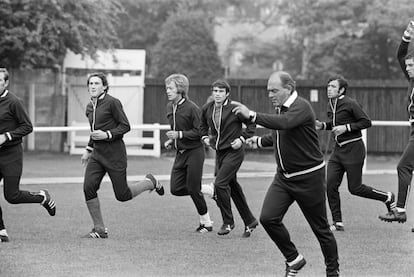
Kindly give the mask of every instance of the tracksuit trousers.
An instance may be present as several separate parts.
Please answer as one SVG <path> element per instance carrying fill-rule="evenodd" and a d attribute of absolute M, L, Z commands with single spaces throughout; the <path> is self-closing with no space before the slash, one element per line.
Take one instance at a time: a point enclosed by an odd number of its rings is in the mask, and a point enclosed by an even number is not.
<path fill-rule="evenodd" d="M 324 168 L 310 173 L 289 178 L 285 178 L 280 172 L 277 173 L 266 194 L 263 204 L 260 219 L 261 224 L 285 257 L 287 262 L 293 261 L 299 254 L 297 249 L 291 239 L 288 231 L 283 223 L 283 219 L 291 204 L 296 201 L 312 230 L 318 240 L 325 260 L 327 276 L 339 276 L 339 269 L 337 243 L 333 234 L 330 230 L 327 218 L 326 207 L 326 202 L 324 182 Z"/>
<path fill-rule="evenodd" d="M 249 207 L 241 186 L 238 182 L 236 175 L 244 159 L 244 149 L 242 148 L 235 150 L 231 148 L 216 151 L 216 176 L 214 184 L 217 198 L 217 204 L 222 214 L 223 224 L 227 224 L 234 225 L 234 219 L 231 207 L 231 199 L 232 199 L 245 225 L 246 226 L 252 223 L 256 220 Z"/>
<path fill-rule="evenodd" d="M 387 200 L 388 196 L 387 192 L 381 191 L 369 186 L 362 184 L 362 171 L 366 152 L 364 144 L 362 140 L 354 142 L 342 146 L 341 148 L 337 143 L 328 163 L 327 172 L 327 192 L 328 200 L 332 216 L 333 222 L 342 222 L 341 203 L 339 191 L 339 188 L 342 182 L 345 171 L 347 173 L 348 189 L 351 194 L 361 197 L 376 200 L 383 202 Z"/>
<path fill-rule="evenodd" d="M 176 196 L 190 196 L 195 206 L 199 215 L 203 215 L 207 213 L 208 210 L 207 205 L 201 190 L 202 175 L 205 156 L 204 145 L 193 149 L 183 150 L 178 150 L 175 159 L 171 174 L 170 189 L 172 194 Z"/>
<path fill-rule="evenodd" d="M 414 123 L 412 123 L 410 130 L 410 136 L 409 141 L 401 157 L 397 167 L 398 177 L 398 190 L 397 207 L 402 208 L 406 208 L 409 194 L 410 190 L 414 167 Z"/>
<path fill-rule="evenodd" d="M 11 146 L 5 147 L 0 147 L 0 180 L 4 179 L 3 180 L 4 186 L 4 196 L 7 201 L 12 204 L 29 203 L 41 203 L 44 198 L 43 196 L 33 192 L 25 191 L 20 190 L 20 179 L 22 174 L 23 162 L 23 148 L 21 144 Z"/>

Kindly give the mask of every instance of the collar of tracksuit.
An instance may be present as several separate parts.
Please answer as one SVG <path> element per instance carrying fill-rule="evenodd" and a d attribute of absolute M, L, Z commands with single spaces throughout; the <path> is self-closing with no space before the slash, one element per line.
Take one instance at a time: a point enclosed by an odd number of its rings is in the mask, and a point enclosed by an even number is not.
<path fill-rule="evenodd" d="M 295 91 L 292 92 L 292 93 L 282 106 L 288 108 L 289 108 L 296 99 L 298 97 L 298 93 Z"/>
<path fill-rule="evenodd" d="M 105 92 L 103 93 L 96 98 L 100 100 L 101 100 L 106 96 L 107 92 Z M 91 98 L 91 102 L 93 99 L 94 98 Z"/>
<path fill-rule="evenodd" d="M 182 97 L 184 98 L 180 99 L 176 105 L 178 106 L 182 104 L 186 101 L 186 98 Z"/>
<path fill-rule="evenodd" d="M 227 99 L 223 102 L 222 106 L 225 106 L 229 104 L 230 103 L 229 98 L 225 98 Z"/>
<path fill-rule="evenodd" d="M 1 93 L 0 98 L 2 98 L 6 96 L 7 96 L 8 92 L 7 88 L 6 90 L 4 90 L 2 94 Z"/>

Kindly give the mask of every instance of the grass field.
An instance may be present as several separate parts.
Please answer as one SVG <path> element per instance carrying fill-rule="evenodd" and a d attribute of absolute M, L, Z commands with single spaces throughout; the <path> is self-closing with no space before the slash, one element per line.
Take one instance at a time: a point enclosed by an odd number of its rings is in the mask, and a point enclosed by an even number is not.
<path fill-rule="evenodd" d="M 57 215 L 51 218 L 40 205 L 12 205 L 7 203 L 1 194 L 0 201 L 11 242 L 0 244 L 0 276 L 194 276 L 284 276 L 284 259 L 260 225 L 250 238 L 242 238 L 243 225 L 235 208 L 236 227 L 228 236 L 220 237 L 215 233 L 221 224 L 220 213 L 213 200 L 207 200 L 216 231 L 206 234 L 193 233 L 199 222 L 190 197 L 174 197 L 169 192 L 169 184 L 165 182 L 167 193 L 163 198 L 154 193 L 145 193 L 126 203 L 116 202 L 110 183 L 104 183 L 99 193 L 105 222 L 109 230 L 109 238 L 105 240 L 81 239 L 80 236 L 86 234 L 92 226 L 84 200 L 81 183 L 69 183 L 38 185 L 22 185 L 22 189 L 36 191 L 42 188 L 48 189 L 57 202 Z M 378 215 L 385 212 L 385 204 L 352 196 L 346 191 L 346 183 L 340 188 L 346 232 L 335 233 L 339 249 L 341 276 L 414 276 L 414 234 L 410 231 L 413 221 L 410 215 L 414 215 L 413 208 L 409 210 L 409 221 L 405 224 L 388 224 L 379 221 Z M 295 243 L 308 262 L 298 276 L 324 276 L 323 258 L 317 241 L 295 203 L 286 215 L 285 222 Z M 79 157 L 27 154 L 25 158 L 25 177 L 54 176 L 82 176 L 82 168 L 78 165 Z M 271 177 L 261 178 L 240 178 L 253 213 L 258 217 L 266 190 L 271 181 Z M 129 174 L 144 174 L 148 171 L 164 175 L 169 173 L 172 162 L 171 158 L 165 157 L 160 159 L 146 158 L 130 158 Z M 396 175 L 370 175 L 363 178 L 365 182 L 383 190 L 396 190 Z M 206 164 L 205 172 L 211 174 L 213 167 Z M 248 172 L 252 167 L 244 167 L 241 172 Z"/>

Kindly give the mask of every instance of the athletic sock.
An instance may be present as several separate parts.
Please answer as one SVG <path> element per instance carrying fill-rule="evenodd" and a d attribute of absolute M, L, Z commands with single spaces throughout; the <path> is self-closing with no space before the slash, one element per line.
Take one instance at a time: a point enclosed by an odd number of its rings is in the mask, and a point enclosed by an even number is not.
<path fill-rule="evenodd" d="M 397 208 L 397 212 L 401 213 L 402 212 L 406 212 L 406 209 L 404 208 L 397 207 L 396 210 Z"/>
<path fill-rule="evenodd" d="M 288 266 L 291 266 L 297 263 L 304 258 L 303 257 L 300 253 L 293 261 L 289 262 L 287 262 Z"/>
<path fill-rule="evenodd" d="M 95 198 L 87 201 L 86 202 L 87 206 L 90 214 L 93 221 L 94 227 L 96 230 L 103 231 L 105 230 L 105 228 L 102 216 L 100 207 L 100 203 L 98 197 Z"/>
<path fill-rule="evenodd" d="M 214 184 L 210 183 L 211 184 L 202 184 L 201 187 L 201 191 L 202 193 L 210 198 L 213 198 L 214 194 Z"/>
<path fill-rule="evenodd" d="M 208 211 L 206 214 L 202 215 L 200 215 L 200 224 L 201 224 L 207 227 L 211 227 L 213 223 L 210 218 Z"/>
<path fill-rule="evenodd" d="M 343 222 L 335 222 L 336 225 L 344 227 L 344 226 Z"/>
<path fill-rule="evenodd" d="M 146 178 L 145 180 L 136 183 L 130 184 L 128 184 L 128 186 L 131 192 L 133 198 L 145 191 L 151 190 L 154 189 L 154 185 L 151 180 Z"/>

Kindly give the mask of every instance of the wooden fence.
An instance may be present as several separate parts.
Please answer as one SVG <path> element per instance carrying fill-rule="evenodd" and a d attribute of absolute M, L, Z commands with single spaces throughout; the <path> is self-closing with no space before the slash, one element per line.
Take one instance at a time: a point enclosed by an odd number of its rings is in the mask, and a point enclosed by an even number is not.
<path fill-rule="evenodd" d="M 347 93 L 351 97 L 356 99 L 361 104 L 372 120 L 406 121 L 408 119 L 407 110 L 408 99 L 407 86 L 407 81 L 403 80 L 394 81 L 372 80 L 366 80 L 364 81 L 349 81 L 350 86 Z M 367 152 L 381 154 L 398 153 L 402 152 L 408 140 L 409 134 L 409 128 L 400 126 L 392 127 L 381 126 L 368 129 L 368 139 Z M 232 88 L 230 97 L 234 100 L 242 102 L 255 111 L 268 112 L 273 112 L 273 108 L 267 96 L 266 80 L 228 80 Z M 144 122 L 158 122 L 162 124 L 166 124 L 165 109 L 167 102 L 163 80 L 147 79 L 145 89 Z M 301 81 L 297 81 L 297 90 L 299 95 L 309 100 L 316 100 L 311 102 L 316 114 L 317 118 L 323 121 L 327 119 L 327 107 L 328 100 L 326 94 L 326 84 Z M 203 105 L 210 94 L 210 83 L 198 80 L 190 83 L 190 88 L 189 97 L 200 106 Z M 326 148 L 327 136 L 327 132 L 321 131 L 320 136 L 322 150 Z M 153 109 L 154 102 L 160 108 Z M 266 130 L 258 130 L 259 134 Z"/>
<path fill-rule="evenodd" d="M 49 70 L 37 71 L 22 71 L 12 70 L 10 78 L 10 90 L 22 98 L 35 126 L 67 126 L 67 95 L 58 71 Z M 348 95 L 358 100 L 373 120 L 398 121 L 407 121 L 407 80 L 389 81 L 379 80 L 357 81 L 351 80 Z M 409 133 L 409 127 L 387 127 L 381 126 L 368 129 L 368 141 L 367 150 L 372 154 L 401 153 L 408 141 Z M 244 103 L 253 110 L 264 112 L 273 112 L 273 108 L 267 97 L 266 80 L 228 80 L 232 87 L 231 98 Z M 164 80 L 152 79 L 147 78 L 145 82 L 143 120 L 144 124 L 154 123 L 167 124 L 165 109 L 167 102 Z M 326 120 L 327 102 L 325 83 L 298 81 L 297 88 L 298 94 L 309 100 L 318 100 L 311 103 L 319 120 Z M 36 150 L 64 151 L 67 138 L 67 134 L 51 134 L 43 133 L 36 135 L 35 146 Z M 189 95 L 192 100 L 202 107 L 210 94 L 210 85 L 213 80 L 190 80 L 190 90 Z M 321 148 L 326 149 L 326 132 L 320 132 Z M 161 139 L 165 138 L 165 131 L 161 131 Z M 258 130 L 259 134 L 266 130 Z"/>

